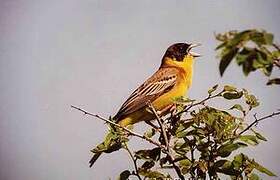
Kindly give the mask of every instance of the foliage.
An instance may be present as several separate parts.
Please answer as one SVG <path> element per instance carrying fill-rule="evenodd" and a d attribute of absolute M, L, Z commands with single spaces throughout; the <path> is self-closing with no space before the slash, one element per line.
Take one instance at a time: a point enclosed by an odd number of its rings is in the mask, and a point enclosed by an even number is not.
<path fill-rule="evenodd" d="M 245 177 L 249 179 L 258 179 L 256 172 L 267 174 L 269 176 L 276 176 L 275 174 L 258 163 L 252 158 L 240 152 L 244 147 L 255 146 L 262 142 L 267 141 L 265 137 L 252 127 L 260 121 L 272 116 L 271 115 L 264 118 L 256 119 L 249 126 L 247 120 L 250 112 L 260 104 L 257 98 L 244 89 L 238 89 L 232 86 L 227 85 L 220 89 L 217 84 L 214 87 L 208 90 L 208 96 L 204 99 L 200 101 L 190 100 L 186 98 L 180 98 L 174 101 L 177 105 L 177 111 L 173 112 L 166 116 L 157 118 L 158 125 L 154 124 L 141 136 L 136 136 L 149 141 L 155 146 L 148 149 L 141 149 L 133 152 L 128 148 L 126 131 L 122 131 L 122 128 L 112 128 L 110 123 L 111 132 L 114 138 L 107 138 L 103 144 L 112 143 L 112 140 L 121 141 L 115 135 L 117 134 L 122 141 L 122 148 L 128 151 L 134 163 L 134 170 L 125 170 L 120 173 L 119 179 L 127 179 L 131 176 L 137 176 L 139 180 L 143 178 L 148 179 L 172 179 L 172 174 L 166 169 L 174 169 L 177 174 L 175 177 L 195 179 L 204 178 L 216 179 L 220 178 L 222 174 L 228 176 L 232 179 L 241 179 Z M 207 105 L 208 102 L 219 98 L 227 104 L 228 108 L 223 109 Z M 151 109 L 151 113 L 157 113 Z"/>
<path fill-rule="evenodd" d="M 221 34 L 217 34 L 216 39 L 221 42 L 215 49 L 219 51 L 219 55 L 220 61 L 219 68 L 221 76 L 223 75 L 230 62 L 234 59 L 239 66 L 242 66 L 243 72 L 246 77 L 251 72 L 257 70 L 261 70 L 265 76 L 270 76 L 275 66 L 278 71 L 280 67 L 280 50 L 279 46 L 274 43 L 274 35 L 265 31 L 261 31 L 253 29 L 242 31 L 241 31 L 242 32 L 235 31 L 231 31 Z M 276 84 L 280 84 L 280 78 L 273 78 L 268 81 L 266 85 Z"/>
<path fill-rule="evenodd" d="M 256 180 L 260 179 L 258 174 L 262 173 L 268 176 L 277 176 L 272 172 L 260 164 L 253 158 L 241 152 L 245 148 L 258 145 L 268 140 L 256 129 L 258 123 L 274 116 L 280 115 L 280 111 L 258 118 L 256 114 L 252 115 L 252 111 L 261 104 L 256 97 L 245 89 L 241 89 L 228 85 L 221 87 L 216 85 L 209 89 L 207 97 L 201 100 L 195 100 L 184 97 L 173 99 L 176 106 L 175 110 L 163 117 L 158 114 L 150 103 L 147 107 L 148 112 L 153 113 L 156 118 L 156 122 L 149 122 L 150 128 L 142 134 L 134 132 L 131 127 L 122 127 L 114 122 L 95 114 L 90 113 L 80 108 L 71 105 L 71 107 L 91 116 L 98 118 L 106 123 L 109 127 L 109 132 L 106 137 L 105 141 L 91 151 L 95 154 L 92 160 L 94 162 L 102 152 L 109 153 L 122 149 L 126 150 L 131 158 L 135 169 L 126 169 L 121 172 L 118 179 L 123 180 L 128 179 L 134 176 L 139 179 L 171 179 L 178 178 L 182 180 L 187 179 L 220 179 L 227 176 L 231 179 L 238 180 L 243 179 Z M 274 42 L 274 38 L 272 34 L 265 31 L 252 30 L 239 31 L 232 31 L 222 34 L 217 34 L 216 38 L 220 43 L 216 49 L 219 53 L 220 62 L 219 69 L 222 76 L 230 63 L 234 59 L 239 66 L 241 66 L 246 77 L 251 71 L 260 70 L 269 78 L 274 68 L 280 69 L 280 49 Z M 140 138 L 151 144 L 150 148 L 133 151 L 128 147 L 129 136 Z M 276 84 L 280 84 L 280 77 L 268 80 L 267 85 Z M 219 104 L 224 104 L 223 108 L 211 106 L 209 102 L 219 100 Z M 171 173 L 171 169 L 176 173 Z"/>

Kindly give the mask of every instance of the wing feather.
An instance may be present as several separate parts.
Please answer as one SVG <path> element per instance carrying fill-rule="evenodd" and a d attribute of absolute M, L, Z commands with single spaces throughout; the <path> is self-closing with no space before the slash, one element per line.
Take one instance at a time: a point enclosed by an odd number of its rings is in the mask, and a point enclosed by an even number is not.
<path fill-rule="evenodd" d="M 148 101 L 152 102 L 158 98 L 160 96 L 174 87 L 176 83 L 178 70 L 174 68 L 164 68 L 160 69 L 132 93 L 129 97 L 124 103 L 114 118 L 119 119 L 126 115 L 136 111 L 144 107 Z"/>

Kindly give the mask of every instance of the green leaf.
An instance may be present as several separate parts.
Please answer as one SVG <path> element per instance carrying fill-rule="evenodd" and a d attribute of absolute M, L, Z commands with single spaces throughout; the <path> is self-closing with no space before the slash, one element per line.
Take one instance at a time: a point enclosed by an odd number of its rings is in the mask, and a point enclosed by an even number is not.
<path fill-rule="evenodd" d="M 187 135 L 189 131 L 186 131 L 190 126 L 194 124 L 194 121 L 190 121 L 186 122 L 180 122 L 180 123 L 177 128 L 175 134 L 176 137 L 179 138 L 183 138 L 187 136 L 185 135 Z"/>
<path fill-rule="evenodd" d="M 187 104 L 195 101 L 195 100 L 187 98 L 188 97 L 181 96 L 180 97 L 174 98 L 173 102 L 177 104 Z"/>
<path fill-rule="evenodd" d="M 239 142 L 235 143 L 228 143 L 219 147 L 218 150 L 218 155 L 222 157 L 227 157 L 234 151 L 241 147 L 246 147 L 247 145 L 243 143 Z"/>
<path fill-rule="evenodd" d="M 176 137 L 179 138 L 183 138 L 187 136 L 188 132 L 189 131 L 178 131 L 180 132 L 176 132 Z"/>
<path fill-rule="evenodd" d="M 245 111 L 241 105 L 240 104 L 236 104 L 234 105 L 229 109 L 231 110 L 236 109 L 243 113 L 244 115 Z"/>
<path fill-rule="evenodd" d="M 243 92 L 242 91 L 238 92 L 226 92 L 221 95 L 226 99 L 230 100 L 234 99 L 238 99 L 242 97 L 243 96 Z"/>
<path fill-rule="evenodd" d="M 252 173 L 248 176 L 248 180 L 261 180 L 257 174 L 253 173 Z"/>
<path fill-rule="evenodd" d="M 228 43 L 224 42 L 220 44 L 214 49 L 217 50 L 218 50 L 226 46 L 226 44 Z"/>
<path fill-rule="evenodd" d="M 232 38 L 230 42 L 229 40 L 229 45 L 232 47 L 238 46 L 241 42 L 245 42 L 249 40 L 249 38 L 250 34 L 255 30 L 246 30 L 235 34 L 233 38 Z"/>
<path fill-rule="evenodd" d="M 236 169 L 238 169 L 242 166 L 243 162 L 244 160 L 245 162 L 245 158 L 244 154 L 240 153 L 242 154 L 239 154 L 235 156 L 233 161 L 232 162 L 232 163 Z"/>
<path fill-rule="evenodd" d="M 144 133 L 144 135 L 145 137 L 152 138 L 156 133 L 155 129 L 153 128 L 149 129 Z"/>
<path fill-rule="evenodd" d="M 118 180 L 127 180 L 131 174 L 130 171 L 126 170 L 122 172 L 119 177 Z"/>
<path fill-rule="evenodd" d="M 235 170 L 233 164 L 229 161 L 228 161 L 224 163 L 223 166 L 218 168 L 217 171 L 218 172 L 228 175 L 236 176 L 241 174 L 241 172 L 237 170 Z"/>
<path fill-rule="evenodd" d="M 142 166 L 141 167 L 141 168 L 146 169 L 151 169 L 155 164 L 155 162 L 153 161 L 148 161 L 144 162 Z"/>
<path fill-rule="evenodd" d="M 245 47 L 236 55 L 236 61 L 238 65 L 242 65 L 247 59 L 250 54 L 252 53 L 253 49 Z"/>
<path fill-rule="evenodd" d="M 271 79 L 265 84 L 267 85 L 271 85 L 275 84 L 279 85 L 280 83 L 280 78 L 273 78 L 275 79 Z"/>
<path fill-rule="evenodd" d="M 229 85 L 225 85 L 223 91 L 234 92 L 238 91 L 237 90 L 237 88 L 233 86 Z"/>
<path fill-rule="evenodd" d="M 192 165 L 192 162 L 190 160 L 186 159 L 179 161 L 179 167 L 182 169 L 182 173 L 185 174 L 189 173 L 191 165 Z"/>
<path fill-rule="evenodd" d="M 149 160 L 153 160 L 155 161 L 159 160 L 161 152 L 161 148 L 153 148 L 155 149 L 147 150 L 140 150 L 136 152 L 135 153 L 135 157 L 141 159 Z"/>
<path fill-rule="evenodd" d="M 163 174 L 157 171 L 155 171 L 143 169 L 140 168 L 139 170 L 139 174 L 145 177 L 152 178 L 160 179 L 161 180 L 167 177 Z"/>
<path fill-rule="evenodd" d="M 227 53 L 222 56 L 219 66 L 220 75 L 223 76 L 224 73 L 226 69 L 230 63 L 237 53 L 239 49 L 235 47 L 234 47 L 227 52 Z"/>
<path fill-rule="evenodd" d="M 258 144 L 259 144 L 257 137 L 253 135 L 242 135 L 244 136 L 240 136 L 239 139 L 240 140 L 246 143 L 254 146 Z"/>
<path fill-rule="evenodd" d="M 267 140 L 264 136 L 259 133 L 255 131 L 253 131 L 258 139 L 265 141 L 267 141 Z"/>
<path fill-rule="evenodd" d="M 221 159 L 223 160 L 219 160 L 214 163 L 213 168 L 216 169 L 222 166 L 227 162 L 229 161 L 227 160 Z"/>
<path fill-rule="evenodd" d="M 210 89 L 208 91 L 209 96 L 210 95 L 215 91 L 216 91 L 217 87 L 218 89 L 218 84 L 215 85 Z"/>
<path fill-rule="evenodd" d="M 255 31 L 250 34 L 250 39 L 254 42 L 259 46 L 266 44 L 265 37 L 264 39 L 264 34 L 261 32 Z"/>
<path fill-rule="evenodd" d="M 249 108 L 254 108 L 258 106 L 259 106 L 260 103 L 258 102 L 257 98 L 253 95 L 248 94 L 246 90 L 243 90 L 245 94 L 246 104 L 247 104 L 251 107 Z"/>
<path fill-rule="evenodd" d="M 273 44 L 273 38 L 274 38 L 273 34 L 269 33 L 266 33 L 265 31 L 264 36 L 264 37 L 266 44 L 271 45 Z"/>
<path fill-rule="evenodd" d="M 254 168 L 263 173 L 267 174 L 269 176 L 277 176 L 275 174 L 266 168 L 259 164 L 253 160 L 251 163 L 254 165 Z"/>

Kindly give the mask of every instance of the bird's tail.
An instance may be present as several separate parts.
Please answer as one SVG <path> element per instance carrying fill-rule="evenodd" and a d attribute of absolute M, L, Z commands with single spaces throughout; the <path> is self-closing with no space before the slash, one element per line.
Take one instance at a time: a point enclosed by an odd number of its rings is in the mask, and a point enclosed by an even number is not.
<path fill-rule="evenodd" d="M 127 137 L 123 137 L 122 133 L 121 135 L 118 129 L 112 128 L 111 128 L 109 132 L 106 136 L 104 142 L 101 143 L 93 149 L 90 151 L 95 154 L 93 156 L 89 162 L 89 167 L 92 167 L 96 161 L 100 156 L 103 153 L 111 153 L 118 150 L 122 148 L 122 143 L 128 140 Z"/>

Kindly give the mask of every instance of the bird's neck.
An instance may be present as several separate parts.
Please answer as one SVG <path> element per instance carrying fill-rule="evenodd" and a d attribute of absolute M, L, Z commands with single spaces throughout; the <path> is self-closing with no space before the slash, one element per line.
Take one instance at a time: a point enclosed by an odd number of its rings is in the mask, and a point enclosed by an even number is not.
<path fill-rule="evenodd" d="M 177 68 L 184 71 L 185 73 L 189 73 L 192 72 L 193 68 L 193 66 L 194 60 L 192 56 L 188 55 L 184 57 L 183 61 L 177 61 L 169 57 L 164 57 L 164 58 L 160 67 L 172 67 Z"/>

